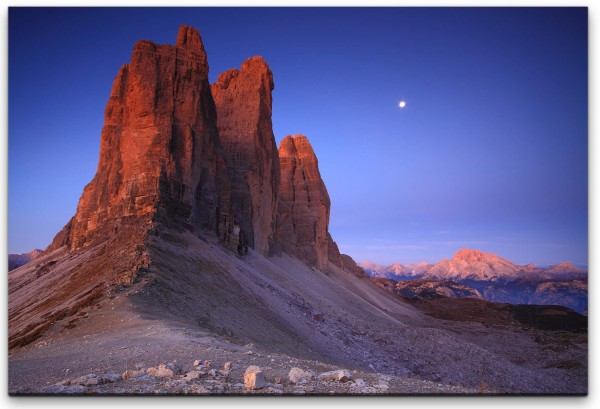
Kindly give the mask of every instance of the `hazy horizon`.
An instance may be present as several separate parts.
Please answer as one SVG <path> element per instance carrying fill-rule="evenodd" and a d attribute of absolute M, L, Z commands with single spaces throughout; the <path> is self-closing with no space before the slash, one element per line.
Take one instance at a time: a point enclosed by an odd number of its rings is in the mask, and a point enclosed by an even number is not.
<path fill-rule="evenodd" d="M 588 37 L 586 8 L 473 8 L 307 9 L 287 8 L 253 9 L 210 8 L 118 9 L 42 9 L 10 8 L 9 25 L 8 253 L 21 253 L 45 247 L 74 214 L 84 186 L 91 181 L 96 170 L 104 109 L 118 67 L 129 62 L 134 43 L 141 39 L 174 45 L 179 25 L 186 24 L 199 28 L 208 57 L 211 83 L 222 72 L 255 55 L 263 55 L 274 73 L 273 126 L 278 144 L 287 134 L 306 134 L 314 148 L 331 200 L 330 232 L 342 251 L 358 261 L 368 260 L 382 265 L 442 260 L 463 247 L 490 252 L 518 264 L 550 265 L 565 261 L 578 265 L 588 264 Z M 399 109 L 399 100 L 406 100 L 406 108 Z"/>

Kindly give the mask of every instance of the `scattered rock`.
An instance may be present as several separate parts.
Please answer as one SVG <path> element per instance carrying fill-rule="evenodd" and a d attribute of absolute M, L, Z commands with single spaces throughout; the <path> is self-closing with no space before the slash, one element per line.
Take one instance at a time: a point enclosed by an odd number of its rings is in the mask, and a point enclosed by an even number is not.
<path fill-rule="evenodd" d="M 280 395 L 284 393 L 285 392 L 281 389 L 279 389 L 271 386 L 267 388 L 266 387 L 265 392 L 271 394 Z"/>
<path fill-rule="evenodd" d="M 363 388 L 367 386 L 367 383 L 362 379 L 357 379 L 355 380 L 354 381 L 354 385 L 353 383 L 352 387 Z"/>
<path fill-rule="evenodd" d="M 203 373 L 203 372 L 196 370 L 192 370 L 194 371 L 187 372 L 184 376 L 183 378 L 188 381 L 198 379 Z"/>
<path fill-rule="evenodd" d="M 259 366 L 251 365 L 246 369 L 244 377 L 244 385 L 246 389 L 251 390 L 260 389 L 266 387 L 267 383 L 264 377 L 264 375 Z"/>
<path fill-rule="evenodd" d="M 247 351 L 243 353 L 245 354 L 243 355 L 253 355 L 253 351 Z"/>
<path fill-rule="evenodd" d="M 122 375 L 120 374 L 108 373 L 110 374 L 105 374 L 100 377 L 102 383 L 113 383 L 122 380 Z"/>
<path fill-rule="evenodd" d="M 262 369 L 258 366 L 254 365 L 249 365 L 245 371 L 245 374 L 249 373 L 260 372 L 261 370 Z"/>
<path fill-rule="evenodd" d="M 146 372 L 142 369 L 138 370 L 129 370 L 125 371 L 122 375 L 122 379 L 125 380 L 126 380 L 142 377 L 145 373 Z"/>
<path fill-rule="evenodd" d="M 299 385 L 298 386 L 294 386 L 294 388 L 292 390 L 292 394 L 305 394 L 306 392 L 304 387 Z"/>
<path fill-rule="evenodd" d="M 100 382 L 101 381 L 97 378 L 88 378 L 85 383 L 84 385 L 87 386 L 91 386 L 98 385 Z"/>
<path fill-rule="evenodd" d="M 225 362 L 224 367 L 223 365 L 224 370 L 231 370 L 233 369 L 233 365 L 232 362 Z"/>
<path fill-rule="evenodd" d="M 343 382 L 347 382 L 353 379 L 352 375 L 347 371 L 345 370 L 336 370 L 328 372 L 322 373 L 318 376 L 320 380 L 334 381 Z"/>
<path fill-rule="evenodd" d="M 146 372 L 149 375 L 156 377 L 173 377 L 176 373 L 177 368 L 173 368 L 171 364 L 167 365 L 162 364 L 158 366 L 158 368 L 154 367 L 148 368 Z"/>
<path fill-rule="evenodd" d="M 172 371 L 174 375 L 179 375 L 183 373 L 182 369 L 178 364 L 177 366 L 176 361 L 173 361 L 173 363 L 170 363 L 166 365 L 166 368 L 171 370 Z"/>
<path fill-rule="evenodd" d="M 193 364 L 196 367 L 201 365 L 202 361 L 200 360 L 195 360 Z"/>
<path fill-rule="evenodd" d="M 295 367 L 290 370 L 290 371 L 288 375 L 289 380 L 293 383 L 296 384 L 303 384 L 307 382 L 315 376 L 314 372 L 310 371 L 305 371 L 299 368 Z"/>
<path fill-rule="evenodd" d="M 70 382 L 71 385 L 75 385 L 90 386 L 97 385 L 100 383 L 97 375 L 95 374 L 88 374 L 75 379 Z"/>

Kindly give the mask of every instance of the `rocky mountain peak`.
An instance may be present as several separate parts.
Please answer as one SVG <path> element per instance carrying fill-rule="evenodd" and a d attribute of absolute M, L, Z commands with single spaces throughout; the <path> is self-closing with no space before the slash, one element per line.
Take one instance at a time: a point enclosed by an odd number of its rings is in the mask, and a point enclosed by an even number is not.
<path fill-rule="evenodd" d="M 204 47 L 198 30 L 190 26 L 185 25 L 181 25 L 178 32 L 176 43 L 176 47 L 188 47 L 193 49 L 200 50 L 204 51 Z"/>
<path fill-rule="evenodd" d="M 149 41 L 139 41 L 135 44 L 130 63 L 122 67 L 115 79 L 105 111 L 105 122 L 102 130 L 99 162 L 95 177 L 84 189 L 75 216 L 51 244 L 50 250 L 66 245 L 71 249 L 86 247 L 106 240 L 133 223 L 143 227 L 136 228 L 136 235 L 142 234 L 154 223 L 215 232 L 227 243 L 233 226 L 228 176 L 216 129 L 216 113 L 208 81 L 208 64 L 198 31 L 183 25 L 178 32 L 177 47 L 155 44 Z"/>
<path fill-rule="evenodd" d="M 493 254 L 489 253 L 485 253 L 479 250 L 476 250 L 464 248 L 455 253 L 452 260 L 456 261 L 473 262 L 484 262 L 499 259 L 499 257 Z"/>
<path fill-rule="evenodd" d="M 282 151 L 280 151 L 280 156 L 288 154 L 292 156 L 297 156 L 301 160 L 307 162 L 314 162 L 318 165 L 318 161 L 313 149 L 307 137 L 301 134 L 297 134 L 292 136 L 288 136 L 282 140 L 281 145 Z M 289 153 L 287 152 L 289 149 Z"/>
<path fill-rule="evenodd" d="M 307 138 L 301 135 L 285 138 L 279 151 L 275 142 L 271 121 L 273 78 L 269 65 L 260 57 L 249 58 L 239 69 L 228 70 L 211 86 L 208 81 L 208 62 L 199 33 L 191 27 L 181 26 L 175 46 L 139 40 L 134 46 L 130 63 L 122 66 L 115 78 L 105 112 L 97 171 L 92 181 L 84 188 L 75 214 L 40 257 L 37 264 L 12 273 L 9 284 L 10 346 L 15 347 L 32 341 L 55 321 L 101 301 L 122 287 L 136 285 L 157 288 L 160 281 L 164 291 L 151 300 L 162 299 L 161 308 L 169 309 L 175 303 L 164 300 L 179 296 L 178 286 L 188 289 L 189 282 L 182 278 L 189 270 L 202 269 L 195 276 L 207 277 L 205 267 L 215 254 L 228 258 L 243 255 L 252 247 L 262 256 L 283 251 L 309 265 L 321 269 L 333 268 L 330 263 L 357 276 L 364 274 L 349 256 L 341 255 L 328 231 L 330 200 L 318 168 L 318 161 Z M 175 269 L 174 265 L 187 259 L 187 251 L 198 251 L 198 257 L 188 267 Z M 233 264 L 227 262 L 217 276 L 227 272 L 235 276 Z M 214 281 L 205 288 L 226 288 L 230 283 Z M 231 294 L 223 294 L 219 303 Z"/>
<path fill-rule="evenodd" d="M 330 198 L 319 171 L 317 158 L 308 139 L 302 135 L 287 136 L 281 141 L 279 149 L 279 157 L 281 168 L 281 179 L 277 220 L 279 241 L 285 251 L 318 268 L 326 268 L 328 261 L 328 227 L 330 208 Z"/>
<path fill-rule="evenodd" d="M 569 262 L 562 262 L 551 266 L 546 270 L 550 273 L 556 274 L 575 273 L 584 273 L 587 271 L 585 270 L 580 268 Z"/>
<path fill-rule="evenodd" d="M 271 93 L 274 88 L 272 73 L 267 63 L 260 57 L 252 57 L 242 64 L 240 70 L 232 69 L 221 74 L 211 88 L 217 111 L 217 125 L 227 164 L 232 191 L 233 206 L 242 236 L 250 247 L 265 255 L 269 254 L 274 244 L 275 223 L 280 173 L 277 149 L 272 127 L 272 98 Z"/>

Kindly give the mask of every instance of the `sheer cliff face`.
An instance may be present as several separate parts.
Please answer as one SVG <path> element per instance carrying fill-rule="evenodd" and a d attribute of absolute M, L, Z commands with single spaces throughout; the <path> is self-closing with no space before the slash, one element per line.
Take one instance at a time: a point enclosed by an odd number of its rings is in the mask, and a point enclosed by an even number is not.
<path fill-rule="evenodd" d="M 76 214 L 50 247 L 57 247 L 66 244 L 72 249 L 85 247 L 106 239 L 117 232 L 131 220 L 157 221 L 167 225 L 178 225 L 194 229 L 202 228 L 217 232 L 225 242 L 232 227 L 232 218 L 229 186 L 225 162 L 220 149 L 216 127 L 216 112 L 208 81 L 208 64 L 203 45 L 197 30 L 182 25 L 178 34 L 176 46 L 158 45 L 148 41 L 138 41 L 134 47 L 131 63 L 121 68 L 114 82 L 105 113 L 105 123 L 102 131 L 100 157 L 97 172 L 93 180 L 85 188 L 79 203 Z"/>
<path fill-rule="evenodd" d="M 154 285 L 158 273 L 164 280 L 178 283 L 180 272 L 172 270 L 162 259 L 165 252 L 177 257 L 185 254 L 188 237 L 217 235 L 224 246 L 243 255 L 247 243 L 263 255 L 283 250 L 310 265 L 323 269 L 331 264 L 348 270 L 354 264 L 341 255 L 328 233 L 330 199 L 319 172 L 317 159 L 307 139 L 300 135 L 285 138 L 278 152 L 274 139 L 271 120 L 273 80 L 269 66 L 258 56 L 243 63 L 240 69 L 225 71 L 211 88 L 208 82 L 208 63 L 200 36 L 194 28 L 181 26 L 175 47 L 141 40 L 135 44 L 130 64 L 122 66 L 115 79 L 105 111 L 105 121 L 101 136 L 100 156 L 96 175 L 84 189 L 76 213 L 34 265 L 11 274 L 9 297 L 10 343 L 12 347 L 26 344 L 44 332 L 52 322 L 74 314 L 106 297 L 117 287 L 135 285 Z M 210 261 L 211 254 L 203 254 Z"/>
<path fill-rule="evenodd" d="M 97 245 L 118 235 L 140 243 L 158 226 L 216 233 L 223 244 L 244 254 L 249 246 L 264 256 L 282 250 L 322 270 L 330 263 L 344 269 L 347 265 L 328 232 L 330 200 L 319 172 L 317 159 L 307 138 L 301 135 L 286 137 L 277 150 L 272 127 L 272 91 L 274 87 L 271 70 L 262 57 L 251 57 L 238 68 L 224 72 L 212 86 L 208 82 L 208 62 L 201 39 L 196 29 L 182 25 L 175 46 L 154 44 L 148 41 L 138 41 L 134 47 L 131 63 L 122 67 L 116 78 L 106 107 L 98 168 L 95 177 L 85 188 L 74 217 L 56 237 L 47 250 L 54 250 L 66 245 L 70 251 Z"/>
<path fill-rule="evenodd" d="M 321 269 L 327 267 L 329 255 L 329 242 L 328 227 L 330 207 L 330 199 L 318 168 L 318 161 L 307 138 L 301 135 L 285 137 L 281 142 L 279 149 L 279 157 L 281 169 L 281 177 L 277 223 L 278 240 L 284 251 L 295 256 L 311 265 Z"/>
<path fill-rule="evenodd" d="M 244 62 L 239 70 L 231 69 L 221 74 L 211 88 L 217 111 L 217 121 L 219 134 L 228 165 L 232 191 L 233 207 L 242 232 L 247 239 L 248 245 L 263 255 L 269 254 L 274 238 L 275 220 L 280 173 L 279 159 L 271 122 L 272 102 L 271 92 L 274 88 L 272 73 L 267 64 L 261 57 L 253 57 Z"/>

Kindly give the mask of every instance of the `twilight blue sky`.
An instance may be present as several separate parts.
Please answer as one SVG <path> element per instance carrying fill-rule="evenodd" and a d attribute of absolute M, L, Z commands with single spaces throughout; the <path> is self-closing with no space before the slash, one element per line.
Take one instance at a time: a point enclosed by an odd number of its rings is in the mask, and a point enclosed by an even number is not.
<path fill-rule="evenodd" d="M 45 247 L 74 213 L 83 188 L 96 171 L 104 107 L 119 66 L 129 62 L 132 46 L 140 38 L 173 45 L 180 23 L 199 28 L 209 58 L 211 83 L 224 70 L 238 66 L 248 57 L 262 54 L 274 73 L 273 125 L 277 142 L 288 134 L 307 134 L 319 158 L 321 172 L 332 200 L 330 231 L 342 250 L 359 261 L 368 259 L 382 264 L 441 260 L 464 246 L 492 252 L 518 263 L 551 264 L 566 260 L 586 265 L 588 257 L 588 155 L 587 9 L 553 8 L 422 9 L 416 8 L 378 9 L 9 9 L 8 252 L 12 253 Z M 402 111 L 397 105 L 400 98 L 408 102 Z"/>

